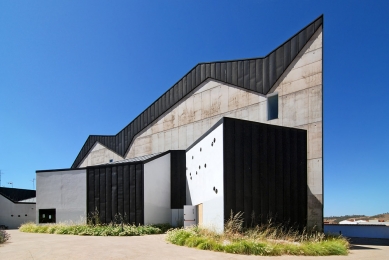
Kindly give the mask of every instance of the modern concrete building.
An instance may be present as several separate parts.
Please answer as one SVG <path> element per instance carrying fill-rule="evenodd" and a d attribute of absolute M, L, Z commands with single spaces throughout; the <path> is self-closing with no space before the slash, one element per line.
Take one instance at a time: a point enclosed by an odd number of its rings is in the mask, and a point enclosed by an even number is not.
<path fill-rule="evenodd" d="M 184 165 L 189 168 L 188 154 L 196 141 L 208 138 L 205 134 L 223 118 L 232 118 L 276 126 L 285 129 L 293 128 L 305 131 L 306 137 L 305 143 L 299 142 L 299 151 L 305 151 L 304 171 L 305 175 L 302 190 L 305 199 L 301 201 L 306 213 L 298 217 L 309 227 L 316 226 L 322 229 L 323 217 L 323 76 L 322 70 L 323 60 L 323 17 L 321 16 L 264 57 L 240 60 L 203 63 L 198 64 L 136 118 L 114 136 L 89 136 L 76 158 L 71 169 L 64 172 L 84 172 L 86 187 L 79 187 L 88 201 L 85 212 L 102 205 L 101 196 L 92 203 L 92 197 L 104 193 L 104 188 L 94 190 L 94 196 L 88 185 L 92 185 L 92 175 L 96 177 L 92 169 L 99 169 L 100 174 L 102 165 L 123 165 L 123 186 L 119 189 L 117 194 L 123 193 L 123 210 L 119 196 L 118 213 L 125 214 L 125 207 L 129 207 L 128 214 L 135 214 L 134 219 L 140 223 L 148 223 L 146 213 L 146 197 L 137 204 L 141 206 L 131 213 L 131 184 L 142 190 L 141 185 L 152 185 L 153 180 L 146 181 L 147 160 L 137 159 L 144 157 L 150 158 L 154 155 L 162 154 L 177 150 L 184 151 L 186 157 Z M 180 196 L 180 203 L 174 204 L 173 190 L 182 190 L 182 186 L 173 184 L 173 179 L 188 176 L 186 170 L 180 171 L 174 178 L 170 169 L 166 168 L 166 179 L 170 171 L 171 209 L 181 210 L 183 201 L 188 204 L 188 197 L 193 196 L 205 187 L 192 188 L 191 184 L 186 185 L 187 193 Z M 280 179 L 287 171 L 275 165 L 266 169 L 264 174 L 275 179 L 276 186 L 269 184 L 266 189 L 269 193 L 274 193 Z M 256 216 L 281 215 L 276 206 L 279 202 L 272 200 L 268 202 L 276 208 L 257 208 Z M 124 171 L 126 162 L 130 168 L 138 160 L 142 160 L 138 174 L 143 177 L 132 179 L 130 170 Z M 40 205 L 40 190 L 39 183 L 47 173 L 37 172 L 37 183 L 38 201 L 37 210 L 44 210 Z M 220 163 L 224 169 L 218 169 L 223 176 L 238 176 L 241 169 L 234 167 L 232 175 L 226 175 L 226 168 L 231 166 Z M 274 141 L 272 145 L 278 145 L 286 157 L 290 157 L 293 151 L 285 148 L 283 143 Z M 223 197 L 224 212 L 234 209 Z M 105 169 L 105 177 L 114 176 L 113 167 L 110 171 Z M 205 208 L 206 197 L 200 200 L 193 200 L 194 205 L 201 201 Z M 243 182 L 250 181 L 251 176 L 243 174 Z M 270 159 L 276 162 L 276 154 L 267 154 Z M 282 134 L 271 138 L 277 140 L 284 138 Z M 221 195 L 226 186 L 219 183 Z M 254 176 L 262 174 L 259 170 L 250 174 Z M 232 192 L 228 196 L 241 196 Z M 218 221 L 225 220 L 225 213 Z M 111 195 L 116 193 L 112 185 Z M 159 174 L 157 170 L 149 176 Z M 246 209 L 256 209 L 255 205 Z M 238 152 L 245 154 L 247 149 Z M 274 147 L 267 152 L 275 151 Z M 206 215 L 206 207 L 202 213 Z M 107 199 L 107 185 L 105 189 Z M 57 204 L 50 204 L 53 208 Z"/>
<path fill-rule="evenodd" d="M 35 199 L 35 190 L 28 190 L 24 189 L 10 188 L 0 187 L 0 226 L 7 227 L 11 229 L 17 228 L 22 224 L 26 222 L 35 222 L 35 214 L 36 210 Z"/>

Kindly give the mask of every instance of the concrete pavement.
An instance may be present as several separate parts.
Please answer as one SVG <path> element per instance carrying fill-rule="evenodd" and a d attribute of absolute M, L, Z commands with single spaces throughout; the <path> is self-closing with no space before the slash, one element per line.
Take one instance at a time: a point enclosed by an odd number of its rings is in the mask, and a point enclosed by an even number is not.
<path fill-rule="evenodd" d="M 109 259 L 186 259 L 258 259 L 287 260 L 301 259 L 308 260 L 314 259 L 319 260 L 323 259 L 330 260 L 357 259 L 355 260 L 370 259 L 389 259 L 389 244 L 378 241 L 369 244 L 369 240 L 356 240 L 352 247 L 348 256 L 313 257 L 290 256 L 270 257 L 251 256 L 228 254 L 201 250 L 173 245 L 168 243 L 164 239 L 164 235 L 153 235 L 137 237 L 96 237 L 82 236 L 23 233 L 16 230 L 6 230 L 11 234 L 11 238 L 7 243 L 0 245 L 0 259 Z"/>

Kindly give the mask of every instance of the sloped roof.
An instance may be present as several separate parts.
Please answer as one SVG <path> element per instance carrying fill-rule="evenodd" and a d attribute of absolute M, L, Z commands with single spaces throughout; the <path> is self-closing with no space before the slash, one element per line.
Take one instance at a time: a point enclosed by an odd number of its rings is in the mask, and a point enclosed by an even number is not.
<path fill-rule="evenodd" d="M 213 79 L 240 87 L 261 94 L 267 94 L 269 91 L 309 40 L 323 23 L 323 16 L 320 16 L 284 43 L 264 57 L 248 59 L 203 63 L 199 63 L 137 117 L 116 135 L 90 135 L 84 144 L 73 164 L 71 168 L 77 168 L 84 158 L 93 147 L 97 141 L 112 151 L 124 157 L 134 137 L 153 122 L 159 117 L 188 95 L 198 86 L 208 79 Z"/>
<path fill-rule="evenodd" d="M 24 200 L 36 197 L 36 191 L 34 190 L 21 189 L 13 188 L 0 187 L 0 194 L 2 195 L 8 199 L 14 202 L 18 202 Z"/>

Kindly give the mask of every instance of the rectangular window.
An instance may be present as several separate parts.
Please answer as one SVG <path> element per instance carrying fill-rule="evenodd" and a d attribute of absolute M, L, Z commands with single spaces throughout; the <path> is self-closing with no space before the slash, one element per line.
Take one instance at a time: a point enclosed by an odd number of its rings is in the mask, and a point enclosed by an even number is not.
<path fill-rule="evenodd" d="M 276 93 L 271 95 L 267 98 L 268 103 L 267 107 L 268 111 L 268 120 L 278 119 L 278 93 Z"/>
<path fill-rule="evenodd" d="M 39 209 L 39 223 L 56 223 L 56 209 Z"/>

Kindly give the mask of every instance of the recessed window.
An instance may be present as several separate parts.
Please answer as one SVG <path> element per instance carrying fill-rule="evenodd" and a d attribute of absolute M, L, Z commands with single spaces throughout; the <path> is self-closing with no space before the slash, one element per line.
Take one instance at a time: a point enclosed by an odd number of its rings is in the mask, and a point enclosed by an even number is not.
<path fill-rule="evenodd" d="M 278 119 L 278 93 L 276 93 L 269 96 L 268 96 L 267 100 L 268 106 L 267 104 L 268 114 L 268 120 Z"/>
<path fill-rule="evenodd" d="M 39 209 L 39 223 L 56 223 L 56 209 Z"/>

